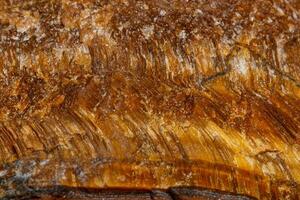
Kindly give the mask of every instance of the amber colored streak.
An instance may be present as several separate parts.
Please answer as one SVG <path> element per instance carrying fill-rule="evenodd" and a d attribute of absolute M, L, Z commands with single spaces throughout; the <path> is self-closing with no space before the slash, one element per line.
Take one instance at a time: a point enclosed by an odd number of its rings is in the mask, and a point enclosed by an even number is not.
<path fill-rule="evenodd" d="M 121 114 L 119 115 L 111 114 L 101 121 L 95 120 L 94 115 L 90 111 L 80 108 L 75 112 L 59 112 L 39 123 L 35 122 L 30 125 L 35 130 L 21 128 L 23 135 L 32 135 L 33 138 L 37 137 L 36 132 L 48 138 L 40 140 L 47 143 L 42 151 L 63 161 L 71 159 L 77 160 L 80 162 L 84 161 L 88 158 L 111 158 L 118 160 L 122 160 L 131 159 L 142 163 L 150 161 L 163 162 L 170 160 L 170 163 L 185 162 L 192 163 L 198 160 L 207 160 L 205 162 L 222 163 L 219 165 L 234 166 L 233 159 L 243 159 L 238 157 L 248 156 L 252 161 L 248 163 L 245 161 L 237 162 L 239 167 L 249 171 L 248 174 L 258 173 L 266 176 L 265 171 L 261 171 L 264 163 L 254 156 L 260 153 L 260 150 L 253 150 L 254 146 L 246 141 L 239 132 L 231 131 L 226 132 L 212 123 L 195 118 L 195 120 L 190 120 L 186 126 L 183 121 L 172 121 L 165 119 L 162 121 L 154 115 L 147 116 L 146 114 L 139 113 Z M 244 175 L 238 176 L 236 180 L 225 178 L 231 174 L 227 169 L 223 172 L 218 167 L 214 175 L 193 180 L 193 174 L 189 174 L 190 168 L 184 171 L 185 182 L 181 182 L 178 178 L 170 179 L 171 182 L 165 183 L 163 179 L 158 179 L 160 176 L 168 178 L 169 171 L 163 172 L 164 176 L 160 175 L 153 177 L 153 173 L 148 179 L 142 178 L 135 180 L 131 180 L 132 175 L 127 170 L 131 171 L 131 167 L 122 170 L 118 174 L 109 176 L 118 176 L 111 179 L 109 178 L 104 180 L 110 181 L 117 180 L 111 186 L 121 184 L 127 173 L 129 181 L 137 187 L 145 187 L 149 185 L 157 185 L 163 187 L 176 184 L 204 186 L 214 187 L 225 190 L 229 183 L 223 183 L 222 181 L 227 180 L 232 184 L 240 184 L 245 186 L 235 187 L 238 191 L 244 191 L 244 188 L 249 188 L 248 183 L 244 183 Z M 292 149 L 285 150 L 281 145 L 285 140 L 281 138 L 268 136 L 268 140 L 264 140 L 264 131 L 262 135 L 257 136 L 247 135 L 255 142 L 259 138 L 267 148 L 276 148 L 272 151 L 284 151 L 284 160 L 291 155 Z M 35 155 L 35 152 L 40 149 L 35 144 L 32 149 L 22 150 L 24 155 Z M 285 179 L 292 181 L 290 177 L 286 177 L 278 171 L 272 172 L 275 179 Z M 141 164 L 140 169 L 135 172 L 148 174 L 148 169 Z M 206 185 L 205 180 L 209 181 L 209 177 L 217 176 L 216 182 Z M 281 160 L 275 160 L 273 166 L 275 170 L 282 165 Z M 27 141 L 25 137 L 19 137 L 23 140 L 22 144 L 28 145 L 35 140 Z M 187 167 L 191 164 L 181 164 L 174 169 Z M 9 149 L 13 145 L 21 144 L 12 142 L 5 146 Z M 106 173 L 115 173 L 118 168 L 117 164 L 112 172 L 109 171 L 110 167 Z M 254 189 L 249 190 L 249 195 L 258 190 Z M 203 170 L 210 170 L 211 166 L 205 166 Z M 299 180 L 297 174 L 293 173 L 295 180 Z M 161 170 L 168 170 L 168 167 L 163 166 Z M 292 167 L 291 163 L 288 163 L 288 170 Z M 195 175 L 203 173 L 196 170 Z M 294 162 L 298 162 L 297 158 L 293 158 Z M 180 175 L 174 175 L 174 177 L 183 177 Z M 87 183 L 93 180 L 92 176 Z M 20 158 L 24 156 L 15 154 Z M 96 187 L 102 187 L 101 183 Z M 122 187 L 130 183 L 124 183 Z M 162 134 L 157 134 L 159 130 Z M 16 147 L 23 148 L 21 145 Z M 84 168 L 81 172 L 85 173 Z M 152 123 L 151 118 L 155 120 Z M 252 134 L 250 131 L 246 134 Z M 204 175 L 209 172 L 203 172 Z M 143 181 L 138 183 L 137 180 Z M 12 152 L 11 156 L 15 156 Z M 253 162 L 255 166 L 253 169 Z"/>

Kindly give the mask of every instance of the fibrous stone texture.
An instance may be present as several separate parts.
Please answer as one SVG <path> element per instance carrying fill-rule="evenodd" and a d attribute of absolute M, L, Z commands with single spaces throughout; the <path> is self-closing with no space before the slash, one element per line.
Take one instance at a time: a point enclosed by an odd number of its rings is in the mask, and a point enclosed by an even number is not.
<path fill-rule="evenodd" d="M 300 199 L 300 1 L 294 0 L 113 0 L 0 0 L 0 195 L 4 198 L 52 198 L 51 194 L 65 194 L 63 188 L 68 188 L 69 198 L 148 199 Z M 83 191 L 79 188 L 96 190 L 118 188 L 133 190 L 146 190 L 151 192 L 119 193 L 113 194 Z M 160 197 L 152 194 L 162 193 Z"/>

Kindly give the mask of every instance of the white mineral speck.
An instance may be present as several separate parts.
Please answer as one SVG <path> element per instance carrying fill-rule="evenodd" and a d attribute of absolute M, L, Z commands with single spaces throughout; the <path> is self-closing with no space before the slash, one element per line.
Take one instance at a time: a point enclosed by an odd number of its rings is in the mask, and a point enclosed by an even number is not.
<path fill-rule="evenodd" d="M 198 9 L 196 9 L 195 12 L 195 14 L 202 15 L 203 14 L 202 10 Z"/>
<path fill-rule="evenodd" d="M 187 35 L 186 34 L 185 30 L 182 30 L 179 34 L 179 38 L 183 40 L 185 40 Z"/>
<path fill-rule="evenodd" d="M 49 163 L 49 159 L 47 159 L 40 162 L 41 167 L 42 166 L 43 166 Z"/>
<path fill-rule="evenodd" d="M 153 35 L 154 31 L 154 25 L 147 25 L 143 27 L 142 32 L 145 38 L 148 39 Z"/>
<path fill-rule="evenodd" d="M 166 15 L 166 11 L 164 10 L 160 10 L 159 16 L 160 15 L 161 16 L 165 16 Z"/>
<path fill-rule="evenodd" d="M 279 14 L 280 16 L 281 14 L 281 16 L 285 14 L 282 8 L 280 7 L 276 4 L 275 3 L 274 7 L 277 11 Z"/>
<path fill-rule="evenodd" d="M 294 19 L 298 19 L 298 16 L 296 12 L 293 12 L 292 15 Z"/>
<path fill-rule="evenodd" d="M 234 66 L 238 72 L 242 75 L 247 75 L 248 71 L 247 61 L 242 57 L 238 58 L 235 58 L 234 61 Z"/>
<path fill-rule="evenodd" d="M 1 171 L 0 172 L 0 177 L 2 177 L 6 175 L 7 174 L 7 170 L 3 170 Z"/>

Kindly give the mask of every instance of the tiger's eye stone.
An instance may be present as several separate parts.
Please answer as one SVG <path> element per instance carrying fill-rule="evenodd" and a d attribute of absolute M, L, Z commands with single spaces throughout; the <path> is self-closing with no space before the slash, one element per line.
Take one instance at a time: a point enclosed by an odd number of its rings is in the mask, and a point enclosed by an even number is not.
<path fill-rule="evenodd" d="M 0 0 L 0 198 L 13 199 L 184 199 L 300 199 L 300 2 L 295 0 L 67 0 Z"/>

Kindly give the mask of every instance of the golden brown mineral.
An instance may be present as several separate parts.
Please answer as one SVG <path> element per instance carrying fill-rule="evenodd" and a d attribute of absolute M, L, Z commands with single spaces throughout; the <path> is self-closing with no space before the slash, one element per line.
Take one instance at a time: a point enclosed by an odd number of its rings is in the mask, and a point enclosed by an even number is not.
<path fill-rule="evenodd" d="M 300 199 L 300 0 L 293 0 L 0 0 L 0 199 L 148 199 L 158 200 L 179 199 L 183 200 L 218 199 Z"/>

